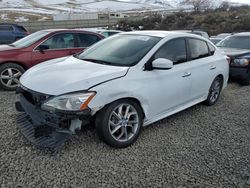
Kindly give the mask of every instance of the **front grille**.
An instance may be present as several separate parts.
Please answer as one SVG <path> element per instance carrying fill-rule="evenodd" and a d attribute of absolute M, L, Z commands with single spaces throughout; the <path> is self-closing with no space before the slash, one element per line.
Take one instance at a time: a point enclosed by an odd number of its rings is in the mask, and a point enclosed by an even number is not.
<path fill-rule="evenodd" d="M 30 102 L 32 104 L 36 106 L 39 106 L 46 100 L 50 97 L 52 96 L 36 92 L 23 87 L 24 86 L 21 86 L 17 88 L 16 93 L 18 94 L 22 94 L 26 100 Z"/>

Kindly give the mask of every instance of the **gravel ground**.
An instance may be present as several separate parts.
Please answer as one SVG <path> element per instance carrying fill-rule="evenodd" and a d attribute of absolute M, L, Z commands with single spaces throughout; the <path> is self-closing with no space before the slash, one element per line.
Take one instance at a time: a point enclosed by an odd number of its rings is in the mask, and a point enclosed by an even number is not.
<path fill-rule="evenodd" d="M 223 93 L 220 100 L 215 106 L 209 107 L 200 104 L 145 128 L 137 141 L 133 146 L 123 149 L 113 149 L 99 141 L 95 131 L 90 129 L 82 131 L 75 136 L 59 151 L 55 153 L 38 149 L 27 141 L 18 130 L 15 121 L 16 113 L 13 106 L 15 97 L 13 92 L 0 91 L 0 171 L 0 187 L 126 187 L 246 187 L 250 187 L 250 86 L 242 87 L 235 83 L 231 83 Z"/>

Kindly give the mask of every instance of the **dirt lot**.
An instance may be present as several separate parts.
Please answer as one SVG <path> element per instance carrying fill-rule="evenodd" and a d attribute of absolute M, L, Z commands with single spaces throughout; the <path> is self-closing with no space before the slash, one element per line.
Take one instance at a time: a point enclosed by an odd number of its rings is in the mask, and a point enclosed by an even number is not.
<path fill-rule="evenodd" d="M 19 131 L 15 123 L 16 113 L 14 109 L 15 96 L 13 92 L 0 91 L 0 187 L 87 187 L 180 187 L 184 186 L 193 187 L 250 187 L 250 87 L 242 87 L 235 83 L 231 83 L 223 93 L 220 100 L 215 106 L 209 107 L 200 104 L 145 128 L 135 145 L 125 149 L 113 149 L 99 141 L 95 131 L 90 129 L 81 132 L 75 136 L 59 151 L 55 153 L 38 149 L 27 141 Z"/>

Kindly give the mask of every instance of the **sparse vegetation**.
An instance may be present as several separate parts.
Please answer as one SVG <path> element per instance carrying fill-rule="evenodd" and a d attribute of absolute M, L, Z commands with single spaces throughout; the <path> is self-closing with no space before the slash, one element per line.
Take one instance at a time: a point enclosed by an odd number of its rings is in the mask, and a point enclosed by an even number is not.
<path fill-rule="evenodd" d="M 213 10 L 207 10 L 203 12 L 181 12 L 175 13 L 168 15 L 163 15 L 156 14 L 143 19 L 144 20 L 136 21 L 124 20 L 119 23 L 119 29 L 127 31 L 134 29 L 139 30 L 141 29 L 146 30 L 150 29 L 169 30 L 198 29 L 206 31 L 211 35 L 213 35 L 224 32 L 233 32 L 250 31 L 250 6 L 234 7 L 221 6 L 220 8 Z"/>

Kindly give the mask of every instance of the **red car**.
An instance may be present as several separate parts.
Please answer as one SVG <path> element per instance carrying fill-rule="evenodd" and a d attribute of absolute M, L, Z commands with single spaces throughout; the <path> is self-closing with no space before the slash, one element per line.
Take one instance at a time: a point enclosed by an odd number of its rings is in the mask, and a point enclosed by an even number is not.
<path fill-rule="evenodd" d="M 72 30 L 60 29 L 54 29 L 52 30 L 45 30 L 39 31 L 29 35 L 28 36 L 13 43 L 8 45 L 0 45 L 0 88 L 7 90 L 15 90 L 19 82 L 20 77 L 24 71 L 33 66 L 44 61 L 56 58 L 72 55 L 81 51 L 104 38 L 102 35 L 92 32 L 82 30 L 78 30 L 70 29 Z"/>

